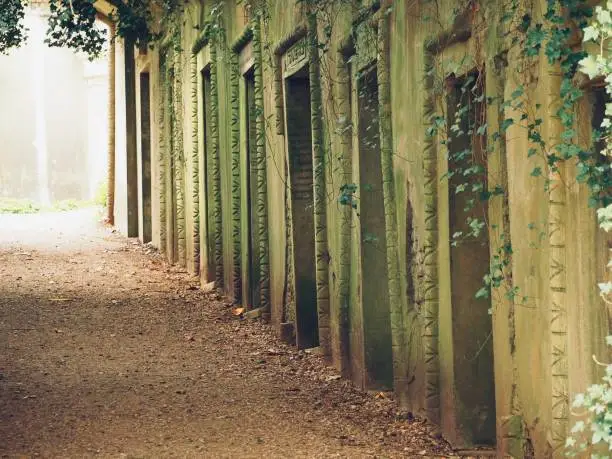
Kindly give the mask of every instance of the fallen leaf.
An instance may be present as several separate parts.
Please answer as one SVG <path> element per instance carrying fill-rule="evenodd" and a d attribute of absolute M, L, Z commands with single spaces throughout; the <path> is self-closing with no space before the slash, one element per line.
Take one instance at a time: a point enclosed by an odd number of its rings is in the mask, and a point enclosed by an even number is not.
<path fill-rule="evenodd" d="M 270 348 L 270 349 L 267 350 L 267 354 L 270 355 L 282 355 L 282 352 L 278 350 Z"/>
<path fill-rule="evenodd" d="M 245 310 L 245 308 L 243 307 L 236 307 L 232 309 L 232 314 L 236 316 L 239 316 L 243 314 Z"/>

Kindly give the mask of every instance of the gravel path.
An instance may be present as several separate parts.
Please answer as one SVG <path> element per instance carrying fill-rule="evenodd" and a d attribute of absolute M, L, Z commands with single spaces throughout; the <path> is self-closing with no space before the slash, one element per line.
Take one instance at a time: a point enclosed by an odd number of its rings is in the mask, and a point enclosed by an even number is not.
<path fill-rule="evenodd" d="M 362 393 L 343 380 L 317 355 L 301 352 L 279 342 L 266 324 L 236 316 L 219 295 L 201 292 L 195 279 L 163 262 L 157 254 L 96 224 L 96 210 L 87 209 L 72 212 L 19 216 L 0 215 L 0 457 L 107 457 L 111 458 L 162 457 L 405 457 L 439 455 L 451 452 L 425 422 L 399 415 L 390 393 Z"/>

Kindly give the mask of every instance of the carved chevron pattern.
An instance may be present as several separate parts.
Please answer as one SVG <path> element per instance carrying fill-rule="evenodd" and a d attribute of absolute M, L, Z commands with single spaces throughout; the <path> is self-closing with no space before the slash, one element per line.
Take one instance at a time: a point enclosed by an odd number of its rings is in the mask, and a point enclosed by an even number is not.
<path fill-rule="evenodd" d="M 172 153 L 175 161 L 175 186 L 176 206 L 177 232 L 178 260 L 181 265 L 186 266 L 186 242 L 184 180 L 185 172 L 184 174 L 185 165 L 183 145 L 182 86 L 181 53 L 174 52 L 174 60 L 172 110 L 173 121 L 172 126 L 173 149 Z"/>
<path fill-rule="evenodd" d="M 550 280 L 551 322 L 550 327 L 551 341 L 552 401 L 552 445 L 555 451 L 563 451 L 567 430 L 569 414 L 568 360 L 567 355 L 567 338 L 568 326 L 566 304 L 566 232 L 565 223 L 566 201 L 565 190 L 561 176 L 558 172 L 552 177 L 553 183 L 550 190 L 549 201 L 549 250 Z"/>
<path fill-rule="evenodd" d="M 160 82 L 160 93 L 158 101 L 158 121 L 159 143 L 159 154 L 158 158 L 159 168 L 159 230 L 160 234 L 159 249 L 162 254 L 167 254 L 166 239 L 166 226 L 167 222 L 166 215 L 167 208 L 166 203 L 166 180 L 167 168 L 166 157 L 167 141 L 165 137 L 165 124 L 166 76 L 165 54 L 160 53 L 159 76 Z"/>
<path fill-rule="evenodd" d="M 379 103 L 381 163 L 385 209 L 385 221 L 389 301 L 390 311 L 393 358 L 394 385 L 397 392 L 401 394 L 406 392 L 409 378 L 408 369 L 404 356 L 406 348 L 404 341 L 404 325 L 401 294 L 399 263 L 397 223 L 393 161 L 393 143 L 391 117 L 391 100 L 389 50 L 389 16 L 381 15 L 378 22 L 378 63 L 377 68 Z"/>
<path fill-rule="evenodd" d="M 254 98 L 256 115 L 256 149 L 257 179 L 257 195 L 256 204 L 258 220 L 258 227 L 260 282 L 261 301 L 259 306 L 268 313 L 270 309 L 270 286 L 268 242 L 267 183 L 265 137 L 264 98 L 263 65 L 260 16 L 256 15 L 253 20 L 252 28 L 253 32 L 253 44 L 255 80 Z"/>
<path fill-rule="evenodd" d="M 329 259 L 327 235 L 326 203 L 325 151 L 322 118 L 322 100 L 319 53 L 316 15 L 309 13 L 308 22 L 308 36 L 311 118 L 313 156 L 314 204 L 315 246 L 316 260 L 316 284 L 318 315 L 319 343 L 326 355 L 330 353 L 330 323 L 329 266 Z"/>
<path fill-rule="evenodd" d="M 215 272 L 215 279 L 217 287 L 223 287 L 223 249 L 221 191 L 221 185 L 219 139 L 219 124 L 218 115 L 219 101 L 218 86 L 217 63 L 217 47 L 216 43 L 212 43 L 210 47 L 210 55 L 211 59 L 210 68 L 211 83 L 210 120 L 211 144 L 212 155 L 211 174 L 213 179 L 212 186 L 213 221 Z"/>
<path fill-rule="evenodd" d="M 424 248 L 423 255 L 424 273 L 423 286 L 422 339 L 424 350 L 425 374 L 425 408 L 429 419 L 434 422 L 439 422 L 440 416 L 440 384 L 438 346 L 438 317 L 439 309 L 437 249 L 438 237 L 437 214 L 437 151 L 434 137 L 426 137 L 423 156 L 425 229 L 423 244 Z M 433 89 L 434 82 L 431 73 L 433 66 L 433 53 L 427 48 L 424 57 L 425 66 L 423 74 L 428 75 L 425 81 L 425 88 L 428 94 L 423 107 L 423 118 L 429 121 L 435 112 Z"/>
<path fill-rule="evenodd" d="M 192 239 L 193 241 L 193 257 L 192 264 L 194 273 L 198 274 L 200 263 L 200 231 L 199 186 L 199 177 L 200 173 L 199 169 L 198 122 L 198 91 L 197 58 L 195 54 L 190 55 L 190 69 L 191 101 L 192 153 L 191 157 L 192 167 L 192 201 L 193 205 L 192 209 L 193 227 Z"/>
<path fill-rule="evenodd" d="M 339 317 L 341 334 L 340 339 L 340 354 L 342 358 L 343 372 L 349 370 L 350 345 L 349 328 L 350 282 L 351 221 L 352 215 L 352 210 L 350 206 L 342 206 L 340 220 L 339 269 L 338 277 L 339 281 Z M 340 51 L 337 56 L 337 67 L 339 111 L 339 119 L 347 120 L 347 125 L 339 126 L 342 133 L 340 145 L 342 155 L 339 166 L 340 184 L 347 184 L 352 182 L 351 155 L 352 129 L 346 129 L 352 118 L 350 111 L 351 87 L 350 82 L 351 78 L 345 55 Z"/>
<path fill-rule="evenodd" d="M 232 232 L 233 254 L 233 290 L 234 300 L 237 304 L 241 302 L 242 287 L 241 276 L 241 193 L 240 170 L 240 93 L 239 88 L 240 76 L 238 60 L 238 55 L 232 52 L 231 59 L 231 140 L 232 158 L 231 162 L 232 172 Z"/>
<path fill-rule="evenodd" d="M 239 304 L 242 300 L 242 278 L 241 265 L 242 261 L 241 246 L 241 196 L 240 163 L 241 154 L 240 149 L 240 84 L 239 53 L 253 39 L 253 31 L 251 26 L 247 25 L 231 46 L 230 66 L 231 76 L 231 140 L 232 160 L 231 164 L 232 170 L 232 244 L 233 270 L 232 274 L 234 302 Z"/>
<path fill-rule="evenodd" d="M 437 190 L 438 183 L 436 138 L 426 135 L 424 146 L 423 157 L 425 228 L 423 242 L 423 254 L 424 276 L 422 284 L 423 300 L 421 323 L 421 328 L 425 367 L 425 408 L 428 418 L 435 423 L 440 423 L 440 387 L 439 342 L 439 301 L 438 278 L 438 263 L 437 259 L 438 241 Z M 465 41 L 471 36 L 471 30 L 467 28 L 454 28 L 444 31 L 426 42 L 424 53 L 425 90 L 427 94 L 423 107 L 423 118 L 428 124 L 435 114 L 434 77 L 433 72 L 435 55 L 443 49 L 454 43 Z"/>

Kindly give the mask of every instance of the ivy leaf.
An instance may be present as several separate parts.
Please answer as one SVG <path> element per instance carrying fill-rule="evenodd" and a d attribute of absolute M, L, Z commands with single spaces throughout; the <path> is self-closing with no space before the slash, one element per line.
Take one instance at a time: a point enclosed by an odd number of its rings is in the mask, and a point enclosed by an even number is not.
<path fill-rule="evenodd" d="M 542 172 L 541 167 L 535 167 L 532 171 L 530 175 L 534 177 L 538 177 L 542 175 Z"/>
<path fill-rule="evenodd" d="M 510 118 L 503 120 L 503 121 L 500 128 L 502 132 L 506 132 L 509 127 L 514 124 L 514 120 L 511 118 Z"/>
<path fill-rule="evenodd" d="M 611 295 L 612 293 L 612 282 L 607 282 L 605 283 L 599 283 L 598 286 L 600 290 L 600 294 L 605 297 Z"/>
<path fill-rule="evenodd" d="M 600 442 L 600 441 L 604 439 L 604 433 L 600 430 L 596 430 L 593 434 L 591 442 L 594 444 L 596 444 Z"/>
<path fill-rule="evenodd" d="M 542 44 L 544 42 L 546 33 L 542 28 L 542 24 L 537 23 L 534 28 L 531 28 L 527 34 L 526 46 L 524 50 L 525 55 L 529 57 L 537 55 Z"/>
<path fill-rule="evenodd" d="M 603 7 L 598 6 L 597 8 L 596 6 L 596 11 L 597 21 L 603 25 L 608 25 L 612 24 L 612 17 L 610 11 L 607 10 L 602 8 Z"/>
<path fill-rule="evenodd" d="M 583 42 L 592 41 L 596 41 L 599 37 L 599 30 L 594 26 L 589 26 L 583 29 L 584 34 L 583 38 Z"/>
<path fill-rule="evenodd" d="M 572 129 L 567 129 L 561 133 L 561 138 L 566 141 L 569 141 L 576 135 L 576 131 Z"/>
<path fill-rule="evenodd" d="M 577 394 L 572 405 L 573 408 L 579 408 L 585 405 L 585 395 L 581 393 L 580 393 L 578 394 Z M 571 430 L 571 433 L 576 433 L 580 432 L 584 430 L 584 421 L 580 421 L 575 424 Z"/>
<path fill-rule="evenodd" d="M 512 99 L 516 99 L 524 94 L 524 89 L 522 85 L 521 85 L 518 87 L 512 92 L 511 97 Z"/>
<path fill-rule="evenodd" d="M 580 71 L 584 73 L 591 79 L 595 78 L 599 73 L 599 67 L 597 62 L 594 56 L 590 55 L 579 61 Z"/>
<path fill-rule="evenodd" d="M 475 297 L 475 298 L 480 299 L 482 298 L 485 299 L 489 297 L 489 289 L 486 287 L 482 287 L 476 292 Z"/>

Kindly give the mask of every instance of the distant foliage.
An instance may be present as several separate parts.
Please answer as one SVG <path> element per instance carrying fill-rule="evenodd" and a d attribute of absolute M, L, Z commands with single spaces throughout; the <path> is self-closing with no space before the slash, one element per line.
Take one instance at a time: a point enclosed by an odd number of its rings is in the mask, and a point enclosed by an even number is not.
<path fill-rule="evenodd" d="M 27 30 L 24 24 L 25 10 L 23 0 L 0 0 L 0 54 L 7 54 L 11 48 L 17 47 L 23 43 L 27 37 Z"/>
<path fill-rule="evenodd" d="M 93 4 L 96 0 L 50 0 L 49 6 L 51 14 L 48 21 L 49 25 L 45 42 L 52 47 L 65 47 L 84 52 L 92 59 L 100 57 L 107 37 L 106 30 L 95 25 L 97 12 Z"/>
<path fill-rule="evenodd" d="M 49 0 L 50 14 L 45 42 L 52 47 L 65 47 L 84 53 L 92 60 L 98 58 L 103 52 L 105 43 L 109 38 L 106 29 L 98 25 L 96 21 L 98 13 L 94 5 L 96 0 Z M 115 24 L 117 36 L 130 41 L 140 46 L 149 44 L 160 38 L 159 30 L 163 21 L 167 21 L 181 13 L 186 2 L 182 0 L 108 0 L 116 9 L 109 19 Z M 0 53 L 6 53 L 11 49 L 21 46 L 27 37 L 24 23 L 26 0 L 0 0 Z M 154 17 L 160 17 L 160 23 L 155 23 Z"/>
<path fill-rule="evenodd" d="M 144 0 L 129 0 L 116 3 L 116 12 L 112 17 L 113 21 L 116 25 L 117 29 L 117 35 L 125 38 L 129 38 L 137 44 L 145 44 L 154 41 L 156 37 L 151 31 L 150 25 L 153 17 L 149 1 Z"/>

